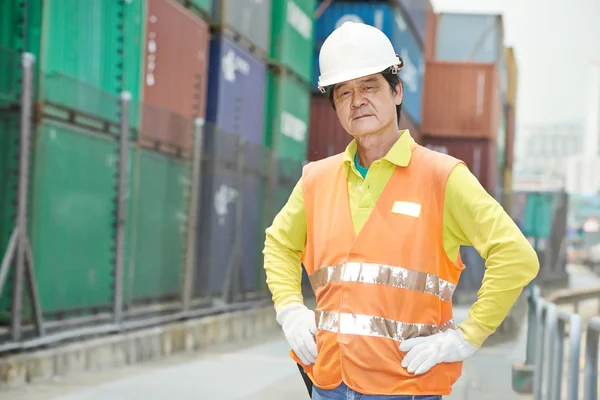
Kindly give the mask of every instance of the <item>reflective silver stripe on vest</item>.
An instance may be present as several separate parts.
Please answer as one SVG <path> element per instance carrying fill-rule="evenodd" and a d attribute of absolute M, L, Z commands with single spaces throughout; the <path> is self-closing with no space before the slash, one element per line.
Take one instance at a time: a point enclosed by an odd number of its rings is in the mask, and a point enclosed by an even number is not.
<path fill-rule="evenodd" d="M 441 326 L 425 324 L 420 324 L 406 323 L 373 316 L 345 313 L 330 312 L 315 310 L 317 330 L 333 332 L 338 334 L 338 323 L 340 333 L 367 336 L 371 336 L 388 338 L 398 342 L 415 337 L 428 336 L 444 331 L 455 328 L 454 320 L 452 319 Z"/>
<path fill-rule="evenodd" d="M 440 278 L 435 275 L 420 271 L 411 270 L 401 267 L 379 264 L 351 262 L 346 264 L 344 271 L 344 264 L 317 269 L 310 277 L 311 285 L 314 291 L 330 283 L 353 282 L 358 282 L 372 284 L 379 284 L 404 289 L 416 291 L 437 296 L 443 301 L 449 302 L 452 298 L 456 285 Z"/>

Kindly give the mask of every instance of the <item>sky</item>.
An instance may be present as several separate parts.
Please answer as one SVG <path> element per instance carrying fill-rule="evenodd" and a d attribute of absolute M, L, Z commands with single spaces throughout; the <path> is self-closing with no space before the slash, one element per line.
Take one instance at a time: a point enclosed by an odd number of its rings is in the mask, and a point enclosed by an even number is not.
<path fill-rule="evenodd" d="M 590 95 L 589 83 L 593 66 L 592 61 L 600 61 L 600 0 L 431 0 L 436 12 L 487 12 L 503 14 L 506 46 L 514 46 L 519 70 L 519 85 L 517 109 L 517 121 L 518 125 L 539 124 L 583 123 L 588 111 L 587 100 Z"/>

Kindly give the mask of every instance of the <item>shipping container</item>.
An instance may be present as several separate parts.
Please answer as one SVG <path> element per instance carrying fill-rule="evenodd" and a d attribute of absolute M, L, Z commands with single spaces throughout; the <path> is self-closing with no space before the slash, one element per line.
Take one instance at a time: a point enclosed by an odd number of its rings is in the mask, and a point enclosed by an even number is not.
<path fill-rule="evenodd" d="M 423 47 L 424 57 L 425 61 L 429 61 L 435 59 L 436 45 L 437 29 L 437 25 L 438 17 L 430 3 L 428 5 L 426 12 L 426 26 L 425 39 Z"/>
<path fill-rule="evenodd" d="M 244 42 L 249 41 L 248 46 L 252 52 L 254 46 L 259 49 L 260 57 L 266 59 L 269 53 L 270 36 L 271 6 L 271 0 L 247 1 L 249 0 L 221 0 L 215 2 L 213 9 L 213 24 L 232 31 L 241 36 L 240 41 Z"/>
<path fill-rule="evenodd" d="M 427 73 L 424 80 L 423 109 L 421 127 L 421 132 L 425 135 L 442 137 L 481 138 L 491 139 L 496 137 L 500 120 L 501 101 L 497 68 L 496 64 L 445 62 L 431 61 L 426 64 Z"/>
<path fill-rule="evenodd" d="M 307 159 L 308 134 L 310 116 L 310 102 L 311 92 L 307 84 L 301 81 L 295 76 L 284 70 L 280 71 L 270 70 L 268 74 L 267 92 L 265 110 L 265 145 L 275 150 L 279 157 L 303 161 Z"/>
<path fill-rule="evenodd" d="M 235 292 L 253 293 L 258 290 L 259 258 L 262 247 L 257 246 L 257 239 L 260 235 L 259 231 L 263 224 L 261 217 L 264 182 L 260 176 L 266 156 L 261 144 L 247 143 L 241 148 L 239 135 L 231 135 L 216 131 L 214 125 L 209 125 L 205 131 L 206 144 L 204 150 L 206 161 L 202 173 L 200 202 L 198 210 L 197 257 L 195 280 L 195 294 L 202 297 L 223 295 L 229 270 L 236 267 L 238 273 L 230 278 L 230 285 L 240 288 Z M 244 154 L 243 190 L 238 184 L 238 164 L 240 154 Z M 235 227 L 238 202 L 242 200 L 241 228 Z M 235 254 L 238 245 L 241 253 Z"/>
<path fill-rule="evenodd" d="M 305 82 L 310 82 L 312 75 L 314 43 L 314 13 L 316 5 L 316 0 L 278 0 L 272 2 L 271 21 L 270 57 L 274 62 L 282 65 L 299 75 Z"/>
<path fill-rule="evenodd" d="M 43 122 L 35 142 L 31 189 L 30 220 L 30 235 L 33 252 L 35 272 L 42 311 L 49 313 L 111 305 L 114 263 L 114 236 L 117 159 L 117 145 L 115 141 L 57 123 Z"/>
<path fill-rule="evenodd" d="M 32 53 L 39 58 L 40 46 L 40 39 L 42 19 L 42 0 L 4 0 L 0 2 L 0 46 L 6 48 L 18 51 L 26 51 Z"/>
<path fill-rule="evenodd" d="M 427 15 L 432 6 L 429 0 L 398 0 L 407 17 L 407 21 L 412 27 L 412 28 L 416 33 L 416 37 L 421 47 L 424 47 L 424 43 L 426 42 L 426 35 Z"/>
<path fill-rule="evenodd" d="M 130 230 L 126 246 L 127 252 L 124 291 L 125 303 L 151 299 L 167 299 L 177 297 L 182 289 L 181 275 L 183 268 L 187 230 L 188 202 L 190 187 L 190 167 L 189 162 L 142 149 L 136 152 L 132 181 L 132 194 L 129 208 L 128 219 Z"/>
<path fill-rule="evenodd" d="M 308 161 L 317 161 L 339 153 L 343 152 L 352 139 L 351 135 L 347 133 L 340 123 L 336 113 L 331 104 L 329 99 L 324 95 L 318 94 L 313 94 L 311 101 L 311 114 L 309 136 L 309 140 Z"/>
<path fill-rule="evenodd" d="M 502 15 L 487 14 L 438 13 L 436 47 L 436 59 L 442 61 L 463 61 L 489 63 L 497 63 L 504 57 L 504 31 Z"/>
<path fill-rule="evenodd" d="M 468 166 L 470 170 L 490 195 L 495 196 L 497 188 L 497 145 L 495 140 L 477 139 L 443 138 L 427 136 L 424 135 L 421 140 L 421 144 L 426 147 L 444 154 L 448 154 L 461 160 Z"/>
<path fill-rule="evenodd" d="M 117 95 L 122 89 L 123 54 L 121 50 L 123 37 L 122 18 L 124 2 L 116 1 L 94 0 L 82 2 L 78 0 L 45 0 L 44 5 L 42 31 L 41 55 L 39 59 L 43 77 L 42 86 L 42 97 L 44 102 L 52 105 L 76 110 L 111 121 L 118 121 L 119 115 Z"/>
<path fill-rule="evenodd" d="M 217 126 L 220 131 L 225 133 L 244 136 L 249 143 L 263 144 L 265 93 L 267 66 L 265 62 L 241 48 L 238 44 L 228 38 L 221 36 L 213 39 L 210 45 L 210 62 L 207 101 L 206 117 L 207 121 Z"/>
<path fill-rule="evenodd" d="M 203 118 L 205 114 L 205 95 L 207 78 L 209 29 L 208 24 L 193 15 L 181 5 L 170 0 L 149 0 L 148 4 L 145 52 L 144 84 L 141 137 L 143 144 L 160 143 L 184 149 L 190 149 L 193 145 L 193 118 Z"/>
<path fill-rule="evenodd" d="M 507 102 L 511 107 L 516 108 L 517 97 L 518 93 L 518 68 L 515 55 L 514 48 L 510 47 L 505 49 L 505 53 L 507 68 L 507 76 L 508 80 L 507 85 Z"/>
<path fill-rule="evenodd" d="M 123 2 L 124 11 L 123 26 L 123 55 L 122 86 L 121 90 L 131 92 L 130 115 L 130 125 L 136 128 L 140 125 L 140 116 L 142 96 L 142 86 L 143 66 L 145 42 L 144 41 L 144 35 L 146 19 L 146 0 L 131 0 Z"/>
<path fill-rule="evenodd" d="M 512 219 L 513 215 L 513 209 L 514 195 L 512 187 L 513 185 L 513 173 L 512 169 L 507 167 L 503 172 L 503 183 L 502 200 L 501 204 L 502 204 L 505 210 Z"/>
<path fill-rule="evenodd" d="M 516 122 L 515 109 L 511 106 L 507 105 L 505 110 L 506 116 L 506 135 L 505 166 L 510 169 L 513 169 L 515 150 Z"/>
<path fill-rule="evenodd" d="M 404 62 L 404 66 L 400 73 L 404 86 L 403 109 L 410 115 L 417 125 L 420 125 L 421 116 L 422 84 L 424 65 L 423 53 L 418 41 L 398 9 L 385 3 L 367 3 L 333 2 L 316 22 L 315 34 L 316 48 L 315 58 L 318 57 L 321 45 L 330 34 L 345 21 L 356 21 L 374 26 L 383 31 L 391 41 L 394 48 Z M 319 71 L 315 70 L 313 78 L 313 86 L 317 87 Z"/>

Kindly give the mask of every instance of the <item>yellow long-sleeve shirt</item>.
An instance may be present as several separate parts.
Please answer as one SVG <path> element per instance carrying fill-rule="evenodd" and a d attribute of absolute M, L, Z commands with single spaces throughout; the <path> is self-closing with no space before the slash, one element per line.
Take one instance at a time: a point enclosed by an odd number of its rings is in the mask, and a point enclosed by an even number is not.
<path fill-rule="evenodd" d="M 467 319 L 459 325 L 466 340 L 479 348 L 488 336 L 492 334 L 504 319 L 524 288 L 538 273 L 539 263 L 535 252 L 519 229 L 497 201 L 488 194 L 468 168 L 461 164 L 454 168 L 448 179 L 445 196 L 443 227 L 443 246 L 450 260 L 457 260 L 460 246 L 473 246 L 486 261 L 486 271 L 477 301 L 472 305 Z M 299 181 L 286 204 L 275 218 L 272 226 L 267 229 L 264 252 L 267 281 L 277 311 L 288 305 L 303 302 L 301 291 L 301 255 L 305 248 L 307 233 L 306 218 L 301 181 Z M 352 220 L 357 233 L 361 229 L 396 167 L 407 167 L 411 157 L 410 147 L 414 142 L 408 131 L 402 131 L 399 139 L 384 158 L 372 163 L 364 180 L 353 161 L 358 147 L 353 140 L 347 148 L 344 155 Z"/>

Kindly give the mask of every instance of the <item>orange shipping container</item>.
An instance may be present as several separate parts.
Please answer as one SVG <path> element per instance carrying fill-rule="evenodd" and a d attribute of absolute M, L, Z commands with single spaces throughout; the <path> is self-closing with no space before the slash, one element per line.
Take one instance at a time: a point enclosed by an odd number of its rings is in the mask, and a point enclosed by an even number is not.
<path fill-rule="evenodd" d="M 436 137 L 424 136 L 421 140 L 421 144 L 426 147 L 439 152 L 450 155 L 464 161 L 471 171 L 477 178 L 482 185 L 491 195 L 495 196 L 498 182 L 497 149 L 496 141 L 487 139 L 476 139 L 442 138 Z"/>
<path fill-rule="evenodd" d="M 423 101 L 421 125 L 421 132 L 425 135 L 441 137 L 496 139 L 502 105 L 498 70 L 496 64 L 486 63 L 427 61 L 425 70 L 423 88 Z"/>
<path fill-rule="evenodd" d="M 209 35 L 209 28 L 207 23 L 191 14 L 182 6 L 171 0 L 149 0 L 148 5 L 146 28 L 145 62 L 142 124 L 140 140 L 144 145 L 152 145 L 159 143 L 172 147 L 189 150 L 193 144 L 193 118 L 205 116 L 205 105 Z"/>

